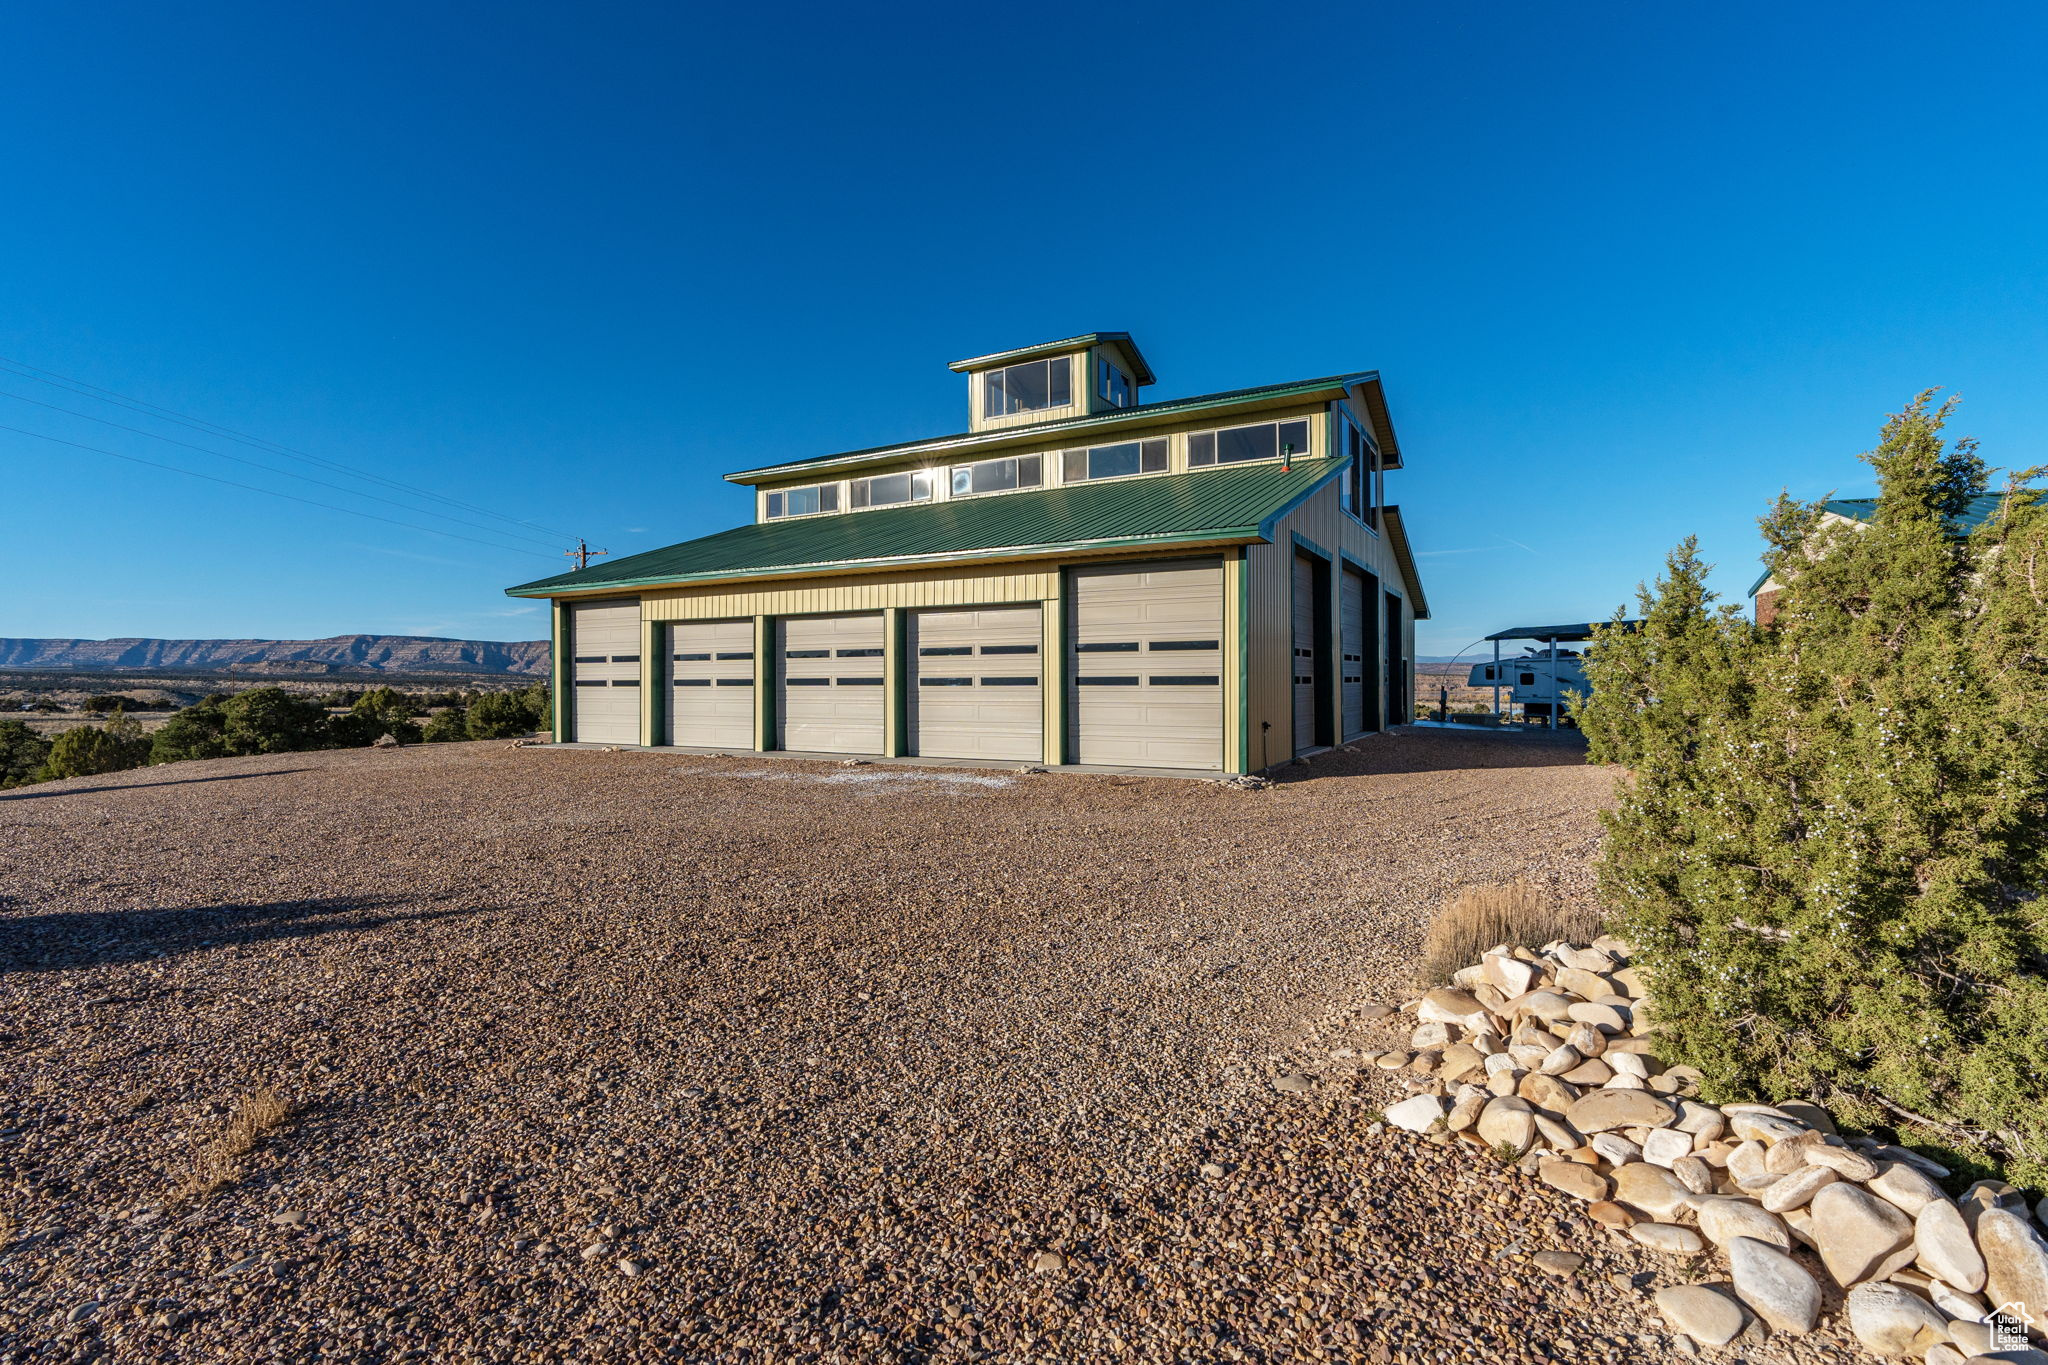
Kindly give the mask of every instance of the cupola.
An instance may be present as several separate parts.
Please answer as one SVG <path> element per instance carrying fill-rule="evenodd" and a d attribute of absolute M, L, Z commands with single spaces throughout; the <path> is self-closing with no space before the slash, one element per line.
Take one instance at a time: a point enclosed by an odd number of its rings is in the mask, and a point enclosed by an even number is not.
<path fill-rule="evenodd" d="M 1094 414 L 1138 405 L 1140 388 L 1156 380 L 1128 332 L 1101 332 L 951 362 L 949 369 L 969 376 L 970 431 L 978 432 Z"/>

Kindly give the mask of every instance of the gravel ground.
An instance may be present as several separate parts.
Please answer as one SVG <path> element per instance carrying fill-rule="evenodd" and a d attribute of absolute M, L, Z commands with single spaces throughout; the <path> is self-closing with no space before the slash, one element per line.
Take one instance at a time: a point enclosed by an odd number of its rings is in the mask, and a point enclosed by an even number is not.
<path fill-rule="evenodd" d="M 1355 1007 L 1398 998 L 1430 909 L 1458 884 L 1522 874 L 1581 898 L 1609 775 L 1542 741 L 1410 731 L 1295 767 L 1270 791 L 1127 777 L 1000 774 L 466 745 L 225 760 L 30 787 L 0 799 L 0 1360 L 1404 1361 L 1664 1359 L 1670 1343 L 1641 1289 L 1663 1269 L 1607 1241 L 1567 1201 L 1471 1152 L 1370 1128 L 1400 1083 L 1340 1057 L 1399 1036 Z M 270 1088 L 293 1108 L 210 1196 L 175 1195 L 240 1098 Z M 1527 1257 L 1550 1247 L 1589 1255 L 1576 1278 L 1549 1279 Z M 1749 1351 L 1758 1360 L 1826 1357 L 1818 1342 Z M 1299 1067 L 1317 1078 L 1309 1094 L 1276 1093 L 1270 1079 Z"/>

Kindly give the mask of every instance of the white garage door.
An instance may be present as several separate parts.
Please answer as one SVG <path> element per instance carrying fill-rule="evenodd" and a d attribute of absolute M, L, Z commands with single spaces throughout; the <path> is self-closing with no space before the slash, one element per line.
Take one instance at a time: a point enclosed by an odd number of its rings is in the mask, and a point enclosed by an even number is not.
<path fill-rule="evenodd" d="M 959 611 L 925 610 L 910 615 L 906 651 L 909 665 L 908 714 L 910 753 L 920 756 L 1038 762 L 1043 757 L 1042 612 L 1036 605 Z"/>
<path fill-rule="evenodd" d="M 887 689 L 884 685 L 884 618 L 880 613 L 782 618 L 776 622 L 776 746 L 784 750 L 876 754 L 882 753 Z"/>
<path fill-rule="evenodd" d="M 744 620 L 675 623 L 670 630 L 668 742 L 674 745 L 752 750 L 755 746 L 754 621 Z"/>
<path fill-rule="evenodd" d="M 1296 753 L 1305 752 L 1316 745 L 1316 717 L 1319 668 L 1316 647 L 1315 565 L 1308 557 L 1297 553 L 1293 564 L 1291 603 L 1291 683 L 1293 746 Z"/>
<path fill-rule="evenodd" d="M 636 744 L 640 743 L 641 613 L 638 601 L 576 603 L 570 607 L 569 622 L 573 677 L 572 736 L 581 743 Z"/>
<path fill-rule="evenodd" d="M 1068 579 L 1068 746 L 1072 762 L 1097 765 L 1221 769 L 1223 757 L 1222 565 L 1215 559 L 1072 570 Z"/>
<path fill-rule="evenodd" d="M 1366 667 L 1365 650 L 1369 639 L 1366 620 L 1367 591 L 1362 576 L 1347 568 L 1341 575 L 1340 628 L 1342 664 L 1342 734 L 1348 740 L 1364 732 L 1367 724 L 1365 674 Z"/>

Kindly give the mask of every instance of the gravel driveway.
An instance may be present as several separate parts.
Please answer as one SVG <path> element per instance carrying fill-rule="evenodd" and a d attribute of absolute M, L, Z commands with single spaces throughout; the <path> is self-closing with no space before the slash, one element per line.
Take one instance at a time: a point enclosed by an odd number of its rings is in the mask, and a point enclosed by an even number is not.
<path fill-rule="evenodd" d="M 1661 1358 L 1642 1300 L 1606 1278 L 1643 1271 L 1641 1256 L 1605 1247 L 1575 1210 L 1466 1154 L 1364 1129 L 1396 1086 L 1330 1056 L 1392 1035 L 1352 1014 L 1363 1001 L 1396 998 L 1430 909 L 1456 885 L 1523 874 L 1577 898 L 1612 778 L 1557 744 L 1417 730 L 1323 757 L 1266 791 L 1132 777 L 998 774 L 464 744 L 190 763 L 0 794 L 0 1174 L 8 1191 L 0 1237 L 0 1357 L 9 1360 L 1401 1360 Z M 270 1087 L 295 1110 L 210 1198 L 171 1197 L 238 1097 Z M 1525 1254 L 1554 1245 L 1595 1255 L 1578 1281 L 1546 1281 Z M 1308 1095 L 1276 1094 L 1270 1077 L 1300 1067 L 1318 1077 Z"/>

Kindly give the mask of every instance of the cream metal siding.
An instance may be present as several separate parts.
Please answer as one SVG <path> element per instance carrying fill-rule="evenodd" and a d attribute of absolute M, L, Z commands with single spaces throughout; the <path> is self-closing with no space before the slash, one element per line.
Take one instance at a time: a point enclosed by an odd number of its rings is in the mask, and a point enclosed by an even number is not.
<path fill-rule="evenodd" d="M 877 613 L 789 618 L 777 622 L 776 747 L 786 750 L 880 755 L 884 748 L 888 689 L 885 684 L 885 635 L 883 615 Z"/>
<path fill-rule="evenodd" d="M 1366 582 L 1357 570 L 1346 567 L 1340 576 L 1341 732 L 1345 741 L 1356 737 L 1368 730 L 1366 671 L 1368 667 L 1367 654 L 1370 644 Z"/>
<path fill-rule="evenodd" d="M 638 745 L 641 741 L 641 707 L 642 649 L 641 606 L 636 600 L 575 603 L 568 610 L 573 691 L 571 707 L 573 738 L 578 742 Z"/>
<path fill-rule="evenodd" d="M 715 585 L 659 591 L 642 599 L 649 619 L 680 620 L 769 615 L 790 615 L 948 606 L 964 606 L 1042 601 L 1059 595 L 1059 569 L 1037 565 L 1002 569 L 977 568 L 912 570 L 907 572 L 825 576 L 755 585 Z"/>
<path fill-rule="evenodd" d="M 750 619 L 706 622 L 679 622 L 659 628 L 667 634 L 668 718 L 666 744 L 750 750 L 754 747 L 755 701 L 755 655 L 754 622 Z"/>
<path fill-rule="evenodd" d="M 1224 573 L 1220 560 L 1204 559 L 1079 568 L 1069 572 L 1067 664 L 1068 760 L 1091 765 L 1218 769 L 1224 766 Z"/>
<path fill-rule="evenodd" d="M 1293 713 L 1293 577 L 1297 538 L 1317 552 L 1370 573 L 1380 585 L 1400 583 L 1400 571 L 1386 539 L 1340 508 L 1338 484 L 1333 481 L 1275 524 L 1272 543 L 1248 546 L 1245 551 L 1247 642 L 1245 703 L 1249 769 L 1256 771 L 1287 760 L 1290 754 Z M 1380 629 L 1377 619 L 1368 619 L 1364 676 L 1368 679 L 1368 729 L 1378 728 L 1378 717 L 1390 711 L 1385 695 L 1390 669 L 1386 661 L 1387 642 L 1393 639 L 1402 675 L 1406 676 L 1412 625 L 1403 604 L 1396 629 Z M 1325 674 L 1331 689 L 1341 688 L 1342 673 L 1333 669 Z M 1335 593 L 1338 575 L 1332 572 L 1330 592 Z M 1342 705 L 1341 695 L 1332 695 L 1331 705 Z M 1334 621 L 1338 605 L 1329 607 Z"/>
<path fill-rule="evenodd" d="M 1301 753 L 1315 747 L 1316 685 L 1320 663 L 1317 657 L 1315 634 L 1315 574 L 1313 561 L 1306 554 L 1296 553 L 1293 564 L 1291 614 L 1291 723 L 1294 752 Z"/>
<path fill-rule="evenodd" d="M 1042 613 L 1036 605 L 959 611 L 925 610 L 910 614 L 906 635 L 908 752 L 914 756 L 1038 762 L 1043 756 Z"/>

